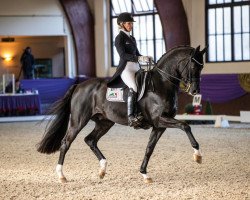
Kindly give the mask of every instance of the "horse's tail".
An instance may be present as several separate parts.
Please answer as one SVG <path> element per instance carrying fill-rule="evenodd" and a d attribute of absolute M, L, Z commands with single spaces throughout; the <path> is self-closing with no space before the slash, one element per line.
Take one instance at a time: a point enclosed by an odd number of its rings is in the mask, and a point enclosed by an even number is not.
<path fill-rule="evenodd" d="M 37 145 L 37 151 L 41 153 L 47 153 L 45 154 L 55 153 L 60 147 L 61 146 L 61 142 L 66 133 L 68 126 L 70 114 L 70 104 L 72 95 L 76 87 L 76 85 L 74 85 L 70 87 L 70 88 L 62 99 L 58 100 L 47 112 L 46 114 L 48 114 L 52 115 L 53 119 L 53 120 L 48 123 L 46 127 L 44 135 L 42 139 Z"/>

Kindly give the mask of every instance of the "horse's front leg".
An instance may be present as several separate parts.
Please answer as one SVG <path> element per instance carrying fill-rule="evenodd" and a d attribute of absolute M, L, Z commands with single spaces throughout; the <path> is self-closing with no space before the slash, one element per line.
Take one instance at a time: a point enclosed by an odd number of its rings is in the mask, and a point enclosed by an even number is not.
<path fill-rule="evenodd" d="M 166 129 L 167 128 L 153 128 L 153 129 L 150 136 L 148 144 L 146 150 L 145 154 L 144 159 L 141 166 L 140 171 L 144 179 L 145 183 L 151 183 L 152 181 L 152 180 L 147 174 L 147 166 L 150 158 L 158 141 L 163 133 Z"/>
<path fill-rule="evenodd" d="M 158 127 L 162 127 L 178 128 L 186 132 L 187 135 L 194 150 L 194 154 L 193 155 L 194 161 L 196 161 L 198 163 L 202 163 L 202 157 L 198 142 L 195 139 L 191 131 L 191 127 L 186 123 L 175 119 L 174 118 L 170 118 L 160 117 L 159 120 L 157 128 Z"/>

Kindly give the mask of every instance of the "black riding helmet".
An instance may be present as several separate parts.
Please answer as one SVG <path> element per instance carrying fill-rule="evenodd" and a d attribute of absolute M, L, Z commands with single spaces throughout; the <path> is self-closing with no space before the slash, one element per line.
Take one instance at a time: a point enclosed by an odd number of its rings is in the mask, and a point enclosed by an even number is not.
<path fill-rule="evenodd" d="M 123 13 L 122 13 L 118 16 L 117 21 L 117 23 L 118 25 L 123 22 L 135 22 L 131 13 L 125 12 Z"/>

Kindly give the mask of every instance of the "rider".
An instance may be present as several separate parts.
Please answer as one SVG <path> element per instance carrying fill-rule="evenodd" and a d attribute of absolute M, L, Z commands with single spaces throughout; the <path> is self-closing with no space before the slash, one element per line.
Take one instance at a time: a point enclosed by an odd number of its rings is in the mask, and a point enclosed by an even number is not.
<path fill-rule="evenodd" d="M 117 19 L 117 23 L 120 30 L 119 34 L 115 37 L 115 46 L 120 57 L 119 65 L 116 72 L 107 85 L 109 86 L 115 83 L 121 83 L 121 79 L 127 85 L 129 89 L 127 102 L 127 106 L 128 122 L 129 126 L 138 126 L 140 123 L 139 119 L 142 117 L 136 116 L 135 112 L 137 104 L 137 87 L 135 81 L 135 73 L 141 69 L 138 62 L 142 62 L 146 63 L 151 61 L 152 57 L 148 56 L 142 56 L 138 51 L 135 38 L 129 33 L 132 31 L 133 26 L 133 22 L 135 22 L 132 15 L 128 12 L 124 12 L 119 15 Z"/>

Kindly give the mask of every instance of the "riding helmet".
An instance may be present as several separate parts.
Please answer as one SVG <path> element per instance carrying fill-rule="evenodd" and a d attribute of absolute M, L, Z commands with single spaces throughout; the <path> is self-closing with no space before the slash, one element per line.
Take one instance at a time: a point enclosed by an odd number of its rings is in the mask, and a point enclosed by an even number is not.
<path fill-rule="evenodd" d="M 118 16 L 117 21 L 117 23 L 118 25 L 123 22 L 135 22 L 131 13 L 125 12 L 123 13 L 122 13 Z"/>

